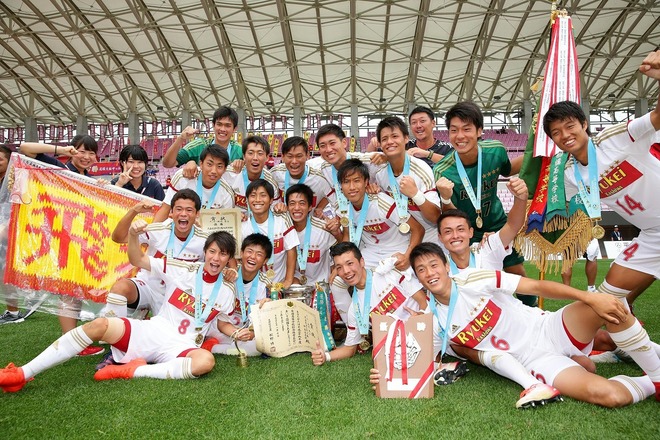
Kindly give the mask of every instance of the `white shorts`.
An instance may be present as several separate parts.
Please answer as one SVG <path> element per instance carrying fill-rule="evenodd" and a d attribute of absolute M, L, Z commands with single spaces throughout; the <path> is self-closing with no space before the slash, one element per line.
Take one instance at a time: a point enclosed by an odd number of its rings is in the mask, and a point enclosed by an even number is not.
<path fill-rule="evenodd" d="M 111 346 L 114 360 L 120 363 L 127 363 L 135 359 L 141 358 L 145 359 L 148 363 L 161 363 L 169 361 L 178 357 L 183 353 L 190 350 L 199 348 L 194 343 L 187 338 L 181 335 L 170 325 L 154 319 L 145 321 L 127 318 L 123 318 L 128 331 L 130 325 L 130 337 L 128 343 L 128 347 L 126 352 L 122 351 L 114 346 Z"/>
<path fill-rule="evenodd" d="M 614 262 L 619 265 L 627 268 L 652 275 L 657 278 L 660 278 L 660 243 L 660 228 L 642 230 L 638 236 L 618 255 Z"/>
<path fill-rule="evenodd" d="M 155 316 L 159 312 L 164 300 L 164 292 L 159 289 L 154 289 L 150 284 L 139 278 L 129 278 L 135 285 L 138 291 L 138 305 L 136 310 L 144 309 L 148 309 L 152 311 L 152 315 Z"/>
<path fill-rule="evenodd" d="M 532 349 L 527 352 L 521 362 L 530 373 L 542 382 L 552 385 L 559 373 L 568 368 L 580 365 L 569 357 L 574 356 L 585 356 L 590 353 L 593 346 L 593 340 L 580 350 L 576 347 L 564 327 L 562 316 L 564 307 L 556 312 L 545 314 L 536 339 L 531 345 Z"/>
<path fill-rule="evenodd" d="M 594 261 L 597 259 L 598 255 L 599 248 L 599 244 L 597 239 L 593 239 L 589 244 L 584 255 L 585 258 L 590 261 Z"/>

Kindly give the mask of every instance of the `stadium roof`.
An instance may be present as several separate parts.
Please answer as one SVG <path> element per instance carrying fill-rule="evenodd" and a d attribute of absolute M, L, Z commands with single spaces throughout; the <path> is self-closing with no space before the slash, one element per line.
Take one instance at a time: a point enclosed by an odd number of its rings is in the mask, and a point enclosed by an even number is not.
<path fill-rule="evenodd" d="M 39 123 L 66 124 L 85 114 L 92 121 L 124 121 L 131 108 L 146 120 L 177 119 L 185 108 L 196 118 L 206 117 L 221 104 L 244 108 L 247 115 L 292 114 L 294 106 L 300 106 L 303 113 L 349 113 L 355 103 L 360 114 L 407 112 L 410 103 L 425 104 L 441 111 L 460 100 L 472 99 L 487 111 L 516 111 L 530 95 L 530 87 L 543 75 L 549 37 L 550 1 L 328 0 L 221 1 L 201 0 L 3 0 L 0 4 L 0 23 L 3 32 L 0 49 L 0 126 L 22 125 L 26 115 L 34 115 Z M 582 82 L 592 108 L 610 110 L 634 107 L 637 98 L 648 98 L 652 106 L 659 87 L 636 71 L 642 58 L 660 44 L 660 1 L 574 0 L 559 3 L 573 18 Z"/>

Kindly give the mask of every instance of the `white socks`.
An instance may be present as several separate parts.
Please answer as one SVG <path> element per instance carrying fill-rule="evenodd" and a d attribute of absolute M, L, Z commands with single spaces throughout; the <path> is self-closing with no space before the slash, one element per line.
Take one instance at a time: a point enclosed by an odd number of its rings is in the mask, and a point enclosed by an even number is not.
<path fill-rule="evenodd" d="M 150 365 L 141 366 L 136 369 L 133 376 L 135 378 L 143 377 L 143 378 L 166 379 L 193 379 L 197 377 L 192 374 L 192 359 L 188 357 L 180 357 L 167 362 Z"/>
<path fill-rule="evenodd" d="M 624 385 L 631 394 L 633 398 L 633 403 L 637 403 L 655 394 L 655 387 L 651 380 L 648 376 L 634 377 L 620 375 L 610 378 L 609 380 L 618 382 Z"/>
<path fill-rule="evenodd" d="M 106 305 L 102 311 L 101 315 L 105 317 L 127 317 L 127 300 L 124 296 L 111 292 L 107 294 Z"/>
<path fill-rule="evenodd" d="M 48 348 L 38 355 L 31 361 L 22 367 L 26 380 L 52 367 L 60 364 L 74 357 L 81 351 L 93 342 L 85 333 L 81 325 L 63 335 L 51 344 Z"/>
<path fill-rule="evenodd" d="M 479 358 L 482 364 L 496 373 L 517 383 L 525 389 L 530 387 L 535 384 L 540 382 L 530 374 L 520 362 L 511 355 L 505 352 L 485 351 L 487 352 L 478 351 Z"/>
<path fill-rule="evenodd" d="M 635 322 L 630 328 L 620 332 L 609 332 L 612 339 L 618 347 L 628 354 L 649 377 L 654 382 L 660 382 L 660 359 L 656 351 L 652 345 L 648 335 L 636 319 Z"/>

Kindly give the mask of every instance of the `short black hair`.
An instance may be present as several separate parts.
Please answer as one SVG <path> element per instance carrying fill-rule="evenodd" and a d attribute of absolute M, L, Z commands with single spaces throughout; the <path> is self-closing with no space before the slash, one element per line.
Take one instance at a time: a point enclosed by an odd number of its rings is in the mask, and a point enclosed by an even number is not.
<path fill-rule="evenodd" d="M 316 137 L 316 143 L 318 144 L 319 139 L 325 136 L 330 135 L 334 135 L 343 141 L 346 137 L 345 133 L 341 127 L 336 124 L 326 124 L 321 126 L 317 132 Z"/>
<path fill-rule="evenodd" d="M 4 155 L 7 160 L 9 160 L 13 150 L 9 147 L 7 145 L 1 144 L 0 147 L 0 154 Z"/>
<path fill-rule="evenodd" d="M 119 161 L 122 171 L 124 171 L 124 167 L 123 163 L 127 161 L 130 157 L 131 158 L 136 161 L 144 162 L 146 167 L 149 160 L 148 155 L 145 149 L 139 145 L 133 144 L 129 144 L 124 147 L 121 151 L 119 157 Z"/>
<path fill-rule="evenodd" d="M 543 120 L 543 127 L 545 134 L 549 137 L 551 137 L 550 130 L 550 125 L 555 122 L 560 121 L 564 121 L 570 119 L 576 119 L 581 124 L 587 123 L 587 134 L 591 137 L 591 133 L 589 129 L 587 117 L 582 108 L 576 103 L 572 101 L 562 101 L 553 104 L 544 115 Z"/>
<path fill-rule="evenodd" d="M 283 143 L 282 146 L 281 155 L 285 155 L 291 150 L 299 146 L 303 146 L 306 154 L 309 154 L 309 149 L 307 141 L 303 137 L 297 136 L 288 137 Z"/>
<path fill-rule="evenodd" d="M 411 252 L 409 259 L 410 265 L 415 272 L 415 264 L 418 258 L 428 255 L 438 256 L 445 265 L 447 263 L 447 259 L 443 250 L 438 244 L 430 242 L 423 242 L 414 247 Z"/>
<path fill-rule="evenodd" d="M 410 113 L 408 117 L 408 119 L 409 123 L 413 115 L 421 113 L 425 113 L 435 124 L 435 115 L 433 111 L 429 108 L 424 106 L 416 106 Z"/>
<path fill-rule="evenodd" d="M 85 135 L 86 134 L 76 134 L 71 140 L 69 143 L 69 145 L 76 147 L 80 142 Z"/>
<path fill-rule="evenodd" d="M 273 246 L 271 240 L 267 236 L 260 233 L 252 233 L 244 238 L 241 247 L 241 253 L 249 246 L 260 246 L 264 251 L 266 255 L 266 259 L 270 259 L 273 251 Z"/>
<path fill-rule="evenodd" d="M 387 116 L 381 120 L 377 126 L 376 133 L 377 138 L 380 143 L 381 136 L 381 131 L 386 128 L 389 128 L 393 130 L 396 128 L 398 128 L 404 136 L 409 136 L 409 132 L 407 126 L 404 121 L 400 118 L 396 116 Z"/>
<path fill-rule="evenodd" d="M 269 182 L 264 179 L 259 178 L 251 182 L 247 187 L 245 191 L 246 195 L 246 198 L 248 198 L 252 192 L 256 191 L 259 188 L 265 188 L 270 198 L 274 199 L 275 195 L 273 185 Z"/>
<path fill-rule="evenodd" d="M 291 185 L 286 192 L 285 199 L 286 204 L 288 205 L 291 194 L 295 194 L 299 193 L 303 195 L 311 207 L 313 203 L 314 194 L 313 190 L 306 184 L 296 183 L 298 184 Z"/>
<path fill-rule="evenodd" d="M 201 200 L 198 194 L 193 190 L 188 188 L 184 188 L 176 192 L 172 199 L 170 205 L 172 209 L 178 200 L 191 200 L 194 202 L 195 210 L 198 211 L 201 209 Z"/>
<path fill-rule="evenodd" d="M 95 139 L 88 135 L 82 135 L 74 144 L 72 140 L 72 145 L 78 150 L 82 146 L 84 151 L 91 151 L 98 154 L 98 145 Z"/>
<path fill-rule="evenodd" d="M 458 209 L 450 209 L 442 212 L 437 221 L 437 227 L 440 232 L 440 225 L 442 221 L 446 218 L 456 217 L 465 219 L 467 221 L 468 227 L 473 227 L 471 220 L 469 216 L 466 212 Z"/>
<path fill-rule="evenodd" d="M 203 149 L 199 156 L 200 165 L 204 161 L 208 154 L 209 155 L 224 162 L 226 168 L 229 164 L 229 157 L 228 153 L 226 149 L 216 144 L 212 144 Z"/>
<path fill-rule="evenodd" d="M 238 116 L 237 112 L 233 109 L 227 106 L 222 106 L 213 113 L 212 122 L 215 126 L 216 121 L 220 119 L 226 118 L 230 119 L 232 123 L 234 128 L 238 125 Z"/>
<path fill-rule="evenodd" d="M 350 175 L 357 173 L 362 176 L 365 180 L 369 181 L 369 170 L 365 164 L 360 160 L 356 158 L 345 160 L 340 167 L 337 172 L 337 179 L 340 184 Z"/>
<path fill-rule="evenodd" d="M 225 252 L 233 257 L 236 251 L 236 240 L 232 235 L 225 231 L 217 231 L 210 234 L 206 240 L 203 248 L 204 252 L 214 243 L 218 246 L 220 250 Z"/>
<path fill-rule="evenodd" d="M 330 247 L 330 254 L 331 258 L 342 255 L 348 252 L 352 252 L 355 257 L 359 260 L 363 258 L 360 250 L 357 245 L 350 241 L 345 242 L 340 242 Z"/>
<path fill-rule="evenodd" d="M 445 114 L 445 120 L 446 126 L 449 130 L 451 121 L 453 118 L 457 117 L 462 121 L 466 123 L 472 123 L 478 129 L 483 129 L 484 125 L 483 119 L 483 115 L 479 107 L 473 102 L 466 101 L 458 103 L 451 107 L 449 111 Z"/>
<path fill-rule="evenodd" d="M 267 156 L 270 154 L 270 146 L 267 140 L 263 137 L 254 135 L 250 135 L 245 138 L 242 143 L 242 150 L 244 157 L 248 148 L 251 143 L 255 143 L 261 146 L 265 152 Z"/>

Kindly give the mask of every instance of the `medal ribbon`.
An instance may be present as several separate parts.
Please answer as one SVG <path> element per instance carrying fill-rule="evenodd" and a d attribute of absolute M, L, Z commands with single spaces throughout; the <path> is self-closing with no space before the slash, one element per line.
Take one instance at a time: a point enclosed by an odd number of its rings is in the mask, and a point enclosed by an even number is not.
<path fill-rule="evenodd" d="M 268 236 L 274 246 L 274 217 L 272 211 L 269 210 L 268 215 Z M 253 233 L 260 233 L 259 227 L 253 215 L 250 215 L 251 224 L 253 229 Z M 267 263 L 268 267 L 272 266 L 274 259 L 275 250 L 273 248 L 273 252 L 270 258 Z"/>
<path fill-rule="evenodd" d="M 243 278 L 242 272 L 242 268 L 239 267 L 237 277 L 237 281 L 235 285 L 238 292 L 238 297 L 241 309 L 241 323 L 246 322 L 248 313 L 251 311 L 251 306 L 255 304 L 257 295 L 257 291 L 259 283 L 258 281 L 259 273 L 257 273 L 251 282 L 252 284 L 250 290 L 248 306 L 246 307 L 245 289 L 245 284 Z"/>
<path fill-rule="evenodd" d="M 364 298 L 362 307 L 361 309 L 358 302 L 357 287 L 352 299 L 359 331 L 361 335 L 367 335 L 369 330 L 369 318 L 371 310 L 371 300 L 372 278 L 372 271 L 369 269 L 366 270 L 367 276 L 364 292 Z M 366 314 L 365 314 L 361 311 L 366 311 Z"/>
<path fill-rule="evenodd" d="M 457 266 L 451 257 L 449 256 L 448 260 L 450 265 L 450 271 L 452 275 L 454 275 L 458 274 L 460 270 L 459 270 Z M 470 255 L 469 264 L 468 268 L 477 268 L 476 263 L 476 259 L 474 253 L 470 251 Z"/>
<path fill-rule="evenodd" d="M 589 190 L 585 185 L 578 167 L 578 162 L 575 158 L 573 165 L 574 174 L 579 193 L 587 213 L 591 219 L 601 219 L 601 209 L 598 180 L 598 173 L 596 155 L 596 149 L 591 139 L 589 139 L 588 146 L 588 163 L 587 165 L 589 181 Z"/>
<path fill-rule="evenodd" d="M 200 196 L 202 203 L 202 208 L 211 208 L 219 190 L 221 185 L 220 178 L 216 183 L 213 188 L 211 194 L 211 196 L 205 203 L 204 198 L 204 194 L 202 182 L 202 176 L 200 175 L 197 180 L 197 184 L 196 193 Z M 208 207 L 207 205 L 208 202 Z"/>
<path fill-rule="evenodd" d="M 305 272 L 308 260 L 309 247 L 310 243 L 312 226 L 311 225 L 311 214 L 308 214 L 305 233 L 304 242 L 302 245 L 297 247 L 297 259 L 300 271 Z"/>
<path fill-rule="evenodd" d="M 337 178 L 337 169 L 332 165 L 332 170 L 333 182 L 335 189 L 339 211 L 340 215 L 346 216 L 349 211 L 349 203 L 345 196 L 341 190 L 341 185 Z"/>
<path fill-rule="evenodd" d="M 400 186 L 394 175 L 391 165 L 389 162 L 387 166 L 390 189 L 396 205 L 398 214 L 403 224 L 410 215 L 408 211 L 408 197 L 402 194 L 400 190 Z M 404 165 L 402 175 L 405 176 L 409 175 L 410 161 L 408 154 L 405 155 Z"/>
<path fill-rule="evenodd" d="M 458 173 L 471 202 L 478 215 L 481 211 L 481 201 L 482 179 L 482 150 L 480 146 L 477 146 L 478 150 L 477 171 L 476 183 L 477 187 L 476 195 L 465 169 L 457 152 L 454 150 L 454 155 Z"/>
<path fill-rule="evenodd" d="M 446 325 L 443 327 L 436 304 L 436 300 L 433 294 L 430 303 L 430 308 L 438 323 L 439 328 L 438 335 L 442 338 L 441 357 L 446 353 L 447 344 L 448 346 L 449 332 L 445 329 L 449 329 L 458 296 L 458 291 L 456 283 L 452 280 L 452 286 L 449 306 Z"/>
<path fill-rule="evenodd" d="M 284 186 L 285 192 L 289 189 L 291 176 L 289 171 L 287 170 L 285 174 L 285 179 Z M 305 183 L 305 181 L 308 175 L 309 169 L 308 165 L 305 165 L 305 169 L 303 174 L 297 183 L 301 183 L 299 184 Z"/>
<path fill-rule="evenodd" d="M 349 230 L 349 240 L 359 247 L 361 237 L 366 219 L 367 213 L 369 206 L 369 199 L 368 194 L 365 193 L 359 218 L 357 223 L 354 228 L 353 226 L 354 208 L 351 202 L 349 205 L 350 221 L 348 226 Z"/>
<path fill-rule="evenodd" d="M 195 325 L 197 331 L 201 331 L 206 320 L 210 314 L 223 282 L 223 277 L 221 273 L 214 284 L 211 295 L 206 302 L 206 308 L 203 304 L 203 271 L 204 273 L 203 265 L 200 265 L 196 279 L 194 295 L 195 297 Z"/>
<path fill-rule="evenodd" d="M 189 233 L 179 252 L 174 257 L 174 249 L 175 231 L 174 233 L 175 227 L 174 223 L 173 221 L 166 250 L 166 255 L 170 258 L 178 258 L 192 239 L 194 235 L 194 225 Z"/>

